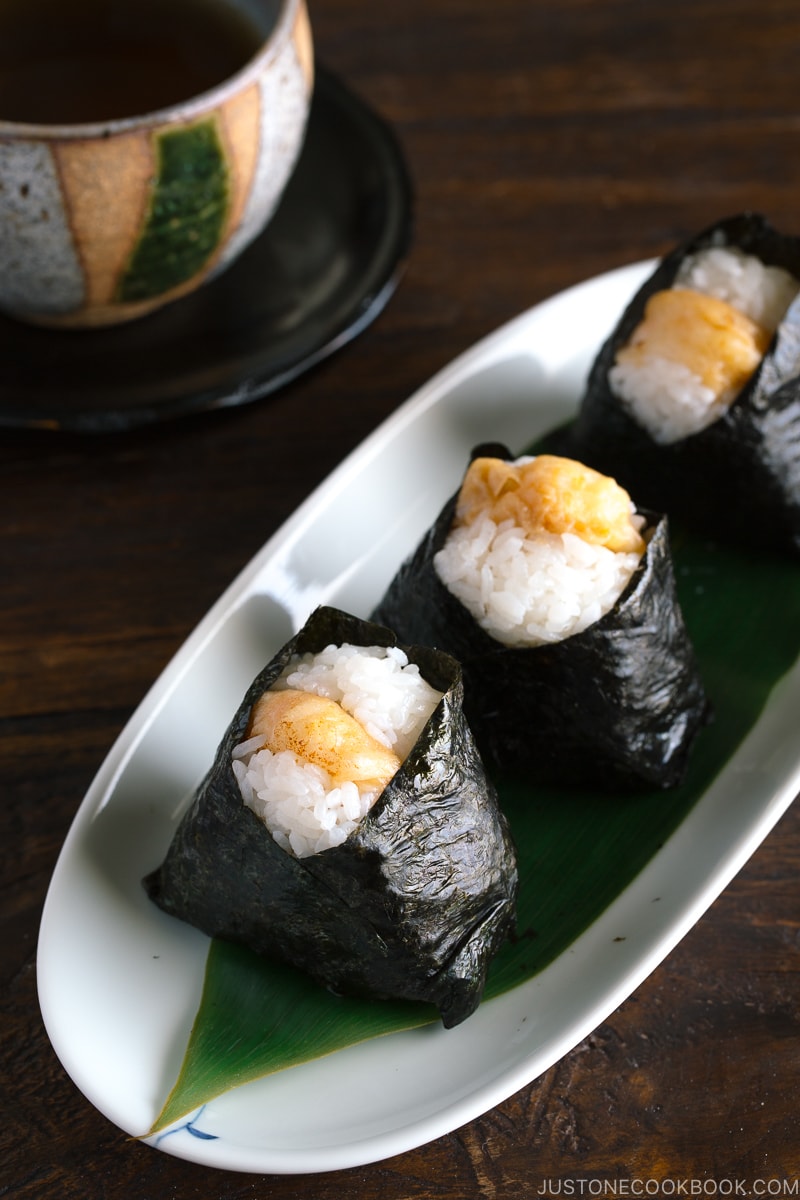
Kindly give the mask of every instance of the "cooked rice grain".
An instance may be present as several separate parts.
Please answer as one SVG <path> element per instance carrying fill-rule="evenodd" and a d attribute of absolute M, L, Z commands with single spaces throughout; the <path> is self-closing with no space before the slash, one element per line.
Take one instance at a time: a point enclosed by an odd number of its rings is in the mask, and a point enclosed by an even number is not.
<path fill-rule="evenodd" d="M 329 774 L 324 769 L 300 759 L 293 751 L 272 752 L 256 736 L 234 747 L 232 765 L 245 804 L 263 821 L 279 845 L 299 859 L 343 843 L 381 794 L 367 789 L 361 790 L 351 781 L 334 788 Z M 330 646 L 317 655 L 308 654 L 292 661 L 275 684 L 275 688 L 294 688 L 334 700 L 361 723 L 370 735 L 393 750 L 401 760 L 408 755 L 442 696 L 426 683 L 417 668 L 398 647 Z"/>
<path fill-rule="evenodd" d="M 616 362 L 609 372 L 609 386 L 641 426 L 660 444 L 671 444 L 707 428 L 725 412 L 735 398 L 735 394 L 717 394 L 683 363 L 652 354 L 646 361 Z M 713 246 L 688 257 L 683 263 L 673 283 L 674 288 L 687 288 L 725 302 L 769 333 L 773 333 L 800 289 L 800 282 L 784 269 L 768 265 L 734 247 Z"/>
<path fill-rule="evenodd" d="M 532 646 L 559 641 L 587 628 L 613 607 L 641 560 L 636 553 L 615 553 L 602 546 L 589 544 L 573 534 L 540 533 L 529 537 L 509 520 L 496 525 L 489 517 L 482 517 L 469 526 L 456 527 L 434 559 L 434 567 L 443 583 L 490 635 L 505 645 Z"/>

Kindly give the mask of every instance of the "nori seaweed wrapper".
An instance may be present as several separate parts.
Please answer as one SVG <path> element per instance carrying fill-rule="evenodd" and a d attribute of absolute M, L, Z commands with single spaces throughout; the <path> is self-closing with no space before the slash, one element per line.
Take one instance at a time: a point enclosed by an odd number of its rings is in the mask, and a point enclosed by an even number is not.
<path fill-rule="evenodd" d="M 670 287 L 685 257 L 713 245 L 724 245 L 758 257 L 765 264 L 784 268 L 800 280 L 800 238 L 780 234 L 761 215 L 745 213 L 717 223 L 669 252 L 630 303 L 593 363 L 577 418 L 571 427 L 546 442 L 549 451 L 574 457 L 617 479 L 643 505 L 668 513 L 671 518 L 718 541 L 792 555 L 800 553 L 800 298 L 795 299 L 781 322 L 759 367 L 726 412 L 704 429 L 669 445 L 658 444 L 629 414 L 609 386 L 609 373 L 618 353 L 642 319 L 646 303 L 654 292 Z"/>
<path fill-rule="evenodd" d="M 637 569 L 613 609 L 583 631 L 554 643 L 524 647 L 504 645 L 486 632 L 437 575 L 433 560 L 451 530 L 458 496 L 453 495 L 417 548 L 401 567 L 372 616 L 396 630 L 400 638 L 442 648 L 463 663 L 466 715 L 487 765 L 493 771 L 513 773 L 524 771 L 532 782 L 611 789 L 666 788 L 680 783 L 684 776 L 691 745 L 711 713 L 677 597 L 666 517 L 639 509 L 648 522 L 643 534 L 648 544 Z M 503 446 L 477 447 L 472 456 L 515 457 Z"/>
<path fill-rule="evenodd" d="M 511 835 L 463 714 L 461 670 L 450 656 L 424 647 L 401 647 L 432 687 L 445 694 L 410 754 L 353 833 L 340 845 L 299 860 L 280 848 L 261 820 L 244 804 L 231 765 L 231 749 L 243 740 L 253 705 L 277 678 L 291 657 L 345 643 L 368 646 L 398 644 L 392 631 L 325 606 L 315 611 L 304 627 L 255 678 L 232 720 L 209 771 L 177 829 L 163 864 L 143 881 L 149 896 L 163 909 L 213 936 L 242 943 L 260 953 L 294 963 L 336 993 L 381 998 L 389 997 L 431 1002 L 439 1008 L 444 1026 L 453 1027 L 471 1014 L 481 999 L 489 963 L 514 924 L 517 887 L 516 858 Z"/>

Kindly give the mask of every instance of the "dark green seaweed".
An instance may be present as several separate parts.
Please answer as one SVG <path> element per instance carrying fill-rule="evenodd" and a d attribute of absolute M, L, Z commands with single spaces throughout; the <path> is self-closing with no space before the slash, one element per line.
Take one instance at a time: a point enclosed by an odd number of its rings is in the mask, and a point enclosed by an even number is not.
<path fill-rule="evenodd" d="M 643 505 L 667 513 L 690 529 L 727 543 L 791 554 L 800 553 L 800 297 L 790 306 L 760 366 L 726 413 L 705 429 L 670 445 L 659 445 L 626 411 L 609 387 L 608 375 L 618 352 L 641 321 L 647 301 L 654 292 L 670 287 L 685 257 L 712 244 L 729 245 L 760 258 L 765 264 L 783 267 L 800 279 L 800 238 L 779 234 L 761 215 L 745 213 L 717 223 L 670 252 L 638 292 L 595 359 L 575 423 L 546 442 L 548 450 L 578 459 L 616 478 Z"/>
<path fill-rule="evenodd" d="M 450 653 L 463 664 L 466 715 L 484 759 L 492 770 L 527 773 L 533 783 L 588 784 L 601 789 L 671 787 L 683 780 L 692 743 L 709 716 L 709 707 L 677 598 L 666 517 L 639 510 L 646 519 L 646 550 L 640 565 L 614 608 L 586 630 L 553 644 L 522 648 L 505 646 L 485 631 L 440 579 L 432 563 L 451 529 L 458 494 L 450 499 L 412 556 L 402 565 L 372 616 L 392 628 L 402 640 L 428 644 Z M 479 446 L 473 454 L 513 458 L 504 446 Z"/>
<path fill-rule="evenodd" d="M 395 645 L 391 631 L 331 608 L 320 608 L 253 681 L 227 730 L 210 769 L 178 828 L 162 865 L 144 880 L 147 893 L 162 909 L 213 936 L 244 944 L 259 953 L 293 963 L 335 992 L 346 995 L 426 1001 L 438 1007 L 446 1028 L 465 1020 L 480 1002 L 490 961 L 513 926 L 517 887 L 516 857 L 506 821 L 463 714 L 461 670 L 457 662 L 444 653 L 422 647 L 403 646 L 426 680 L 444 696 L 409 756 L 354 833 L 341 845 L 300 860 L 281 850 L 259 818 L 243 804 L 231 766 L 231 750 L 244 736 L 252 707 L 294 654 L 317 653 L 330 644 Z"/>

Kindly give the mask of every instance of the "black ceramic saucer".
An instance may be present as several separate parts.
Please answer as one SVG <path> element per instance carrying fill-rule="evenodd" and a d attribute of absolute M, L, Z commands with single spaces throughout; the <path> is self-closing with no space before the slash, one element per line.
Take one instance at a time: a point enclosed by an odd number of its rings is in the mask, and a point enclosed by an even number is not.
<path fill-rule="evenodd" d="M 122 431 L 208 409 L 244 404 L 278 390 L 356 336 L 378 315 L 395 289 L 409 247 L 412 222 L 412 190 L 403 154 L 390 127 L 332 74 L 319 67 L 304 148 L 280 206 L 266 230 L 223 275 L 194 294 L 140 320 L 99 331 L 48 331 L 0 316 L 0 427 L 99 432 Z"/>

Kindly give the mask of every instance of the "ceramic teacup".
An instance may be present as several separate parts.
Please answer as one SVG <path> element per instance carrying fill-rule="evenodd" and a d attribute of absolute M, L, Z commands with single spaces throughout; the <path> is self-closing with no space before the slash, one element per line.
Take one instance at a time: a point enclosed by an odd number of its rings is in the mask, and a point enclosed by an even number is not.
<path fill-rule="evenodd" d="M 29 21 L 14 59 L 2 77 L 12 79 L 19 58 L 17 92 L 0 91 L 0 311 L 31 322 L 65 328 L 97 327 L 136 318 L 192 291 L 229 265 L 265 227 L 280 199 L 301 150 L 313 86 L 313 49 L 305 0 L 201 0 L 214 20 L 224 9 L 252 41 L 244 40 L 240 64 L 228 75 L 201 88 L 144 111 L 123 112 L 125 101 L 114 95 L 110 112 L 87 116 L 59 99 L 57 72 L 73 71 L 60 95 L 81 98 L 81 78 L 122 93 L 129 83 L 130 105 L 144 104 L 134 84 L 157 74 L 155 50 L 144 48 L 148 63 L 104 62 L 94 70 L 80 61 L 85 35 L 71 58 L 31 46 L 32 32 L 48 27 L 46 21 Z M 95 15 L 128 10 L 128 20 L 141 21 L 143 0 L 74 0 Z M 158 41 L 159 5 L 173 6 L 181 20 L 191 19 L 184 0 L 155 0 L 150 10 L 150 31 Z M 61 0 L 15 0 L 35 19 L 39 2 L 73 10 Z M 177 83 L 176 69 L 165 56 L 159 67 L 163 83 Z M 198 49 L 184 74 L 188 80 L 203 57 Z M 36 97 L 43 102 L 27 117 L 25 97 Z M 126 56 L 136 39 L 126 34 L 121 41 Z M 221 43 L 211 28 L 209 50 Z M 175 45 L 184 53 L 180 27 Z M 51 90 L 53 110 L 43 107 Z M 56 117 L 61 103 L 67 120 Z"/>

